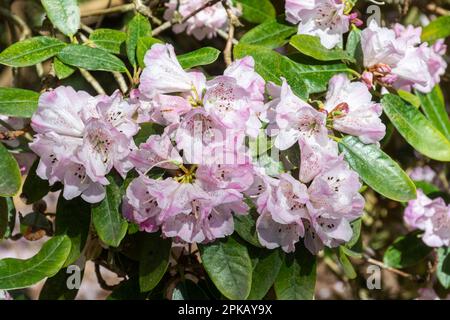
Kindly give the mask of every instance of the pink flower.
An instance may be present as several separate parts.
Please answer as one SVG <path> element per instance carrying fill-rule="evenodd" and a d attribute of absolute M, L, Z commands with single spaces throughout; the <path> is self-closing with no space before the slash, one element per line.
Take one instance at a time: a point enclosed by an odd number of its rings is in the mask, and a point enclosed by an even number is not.
<path fill-rule="evenodd" d="M 428 166 L 417 166 L 412 169 L 409 173 L 409 175 L 412 180 L 419 181 L 432 182 L 436 175 L 436 173 Z"/>
<path fill-rule="evenodd" d="M 9 291 L 4 290 L 0 290 L 0 300 L 13 300 L 13 299 L 9 293 L 7 292 Z"/>
<path fill-rule="evenodd" d="M 300 169 L 299 180 L 304 183 L 308 183 L 323 170 L 327 167 L 330 162 L 335 160 L 338 156 L 338 146 L 336 142 L 330 139 L 321 144 L 313 142 L 307 142 L 304 140 L 299 140 L 299 145 L 301 154 L 300 161 Z"/>
<path fill-rule="evenodd" d="M 335 76 L 330 80 L 325 105 L 325 109 L 332 120 L 333 128 L 339 131 L 359 137 L 362 142 L 367 143 L 375 143 L 379 141 L 384 137 L 386 129 L 380 118 L 382 111 L 381 105 L 373 102 L 372 97 L 365 84 L 358 82 L 351 82 L 344 73 Z"/>
<path fill-rule="evenodd" d="M 341 45 L 344 33 L 348 32 L 351 18 L 349 15 L 344 14 L 345 5 L 343 1 L 337 0 L 288 0 L 285 5 L 287 20 L 292 23 L 298 24 L 298 34 L 305 34 L 319 37 L 322 45 L 328 49 L 334 48 L 337 45 Z"/>
<path fill-rule="evenodd" d="M 430 288 L 420 288 L 418 291 L 419 295 L 420 296 L 415 299 L 417 300 L 441 300 L 441 299 L 437 294 L 434 289 Z M 448 294 L 443 300 L 450 300 L 450 294 Z"/>

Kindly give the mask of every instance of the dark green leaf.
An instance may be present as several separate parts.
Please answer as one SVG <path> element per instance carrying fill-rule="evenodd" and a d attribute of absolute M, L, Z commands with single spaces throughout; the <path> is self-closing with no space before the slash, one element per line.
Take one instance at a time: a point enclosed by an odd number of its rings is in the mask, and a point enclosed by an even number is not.
<path fill-rule="evenodd" d="M 13 231 L 15 224 L 16 212 L 12 198 L 8 198 L 0 197 L 0 239 L 10 237 Z"/>
<path fill-rule="evenodd" d="M 137 276 L 132 276 L 128 280 L 121 282 L 119 286 L 113 290 L 113 291 L 107 298 L 107 300 L 146 300 L 147 293 L 140 292 L 139 284 L 139 280 Z"/>
<path fill-rule="evenodd" d="M 448 37 L 450 34 L 450 28 L 448 27 L 450 24 L 450 16 L 441 16 L 423 28 L 421 38 L 423 42 L 433 42 L 439 39 Z"/>
<path fill-rule="evenodd" d="M 197 50 L 184 54 L 177 56 L 178 60 L 183 68 L 184 69 L 189 69 L 198 66 L 207 65 L 212 63 L 217 60 L 218 56 L 220 55 L 220 51 L 214 48 L 210 47 L 204 47 Z"/>
<path fill-rule="evenodd" d="M 259 242 L 256 230 L 256 220 L 255 214 L 257 214 L 254 209 L 247 215 L 235 215 L 234 220 L 235 230 L 241 238 L 253 245 L 257 247 L 262 247 Z"/>
<path fill-rule="evenodd" d="M 75 288 L 71 289 L 68 288 L 67 283 L 68 278 L 74 274 L 70 272 L 68 273 L 66 268 L 62 268 L 57 274 L 52 277 L 47 279 L 44 285 L 41 290 L 39 297 L 39 300 L 74 300 L 79 290 Z M 84 269 L 80 275 L 81 280 L 84 273 Z"/>
<path fill-rule="evenodd" d="M 150 48 L 155 44 L 158 43 L 162 43 L 162 41 L 158 39 L 148 36 L 144 37 L 139 38 L 137 45 L 137 57 L 138 63 L 141 68 L 145 67 L 144 59 L 145 55 Z"/>
<path fill-rule="evenodd" d="M 174 289 L 172 295 L 172 300 L 208 300 L 208 297 L 206 293 L 196 284 L 192 281 L 186 279 L 186 280 L 178 282 L 178 283 Z"/>
<path fill-rule="evenodd" d="M 17 42 L 15 43 L 0 53 L 0 64 L 2 64 L 14 67 L 22 67 L 31 66 L 48 59 L 59 53 L 64 47 L 65 43 L 57 39 L 44 36 L 40 36 Z"/>
<path fill-rule="evenodd" d="M 450 287 L 450 248 L 448 247 L 442 247 L 438 249 L 438 258 L 437 277 L 439 281 L 444 288 L 449 289 Z"/>
<path fill-rule="evenodd" d="M 164 129 L 161 125 L 156 123 L 147 122 L 141 124 L 141 127 L 138 133 L 134 138 L 136 145 L 146 142 L 149 137 L 149 136 L 157 134 L 162 134 L 162 133 Z"/>
<path fill-rule="evenodd" d="M 421 189 L 426 195 L 433 193 L 439 192 L 440 190 L 438 187 L 433 184 L 430 183 L 425 181 L 413 181 L 416 186 L 417 189 Z"/>
<path fill-rule="evenodd" d="M 357 275 L 355 270 L 352 264 L 348 258 L 344 249 L 341 249 L 344 247 L 339 247 L 339 261 L 341 264 L 343 268 L 345 275 L 350 279 L 355 279 Z"/>
<path fill-rule="evenodd" d="M 66 46 L 58 55 L 61 61 L 69 65 L 74 66 L 88 70 L 126 72 L 127 70 L 125 65 L 120 59 L 104 50 L 76 44 L 72 44 Z"/>
<path fill-rule="evenodd" d="M 289 43 L 300 52 L 315 59 L 322 61 L 347 60 L 345 61 L 355 62 L 355 59 L 351 56 L 345 51 L 340 48 L 336 47 L 332 49 L 328 49 L 324 47 L 321 43 L 319 38 L 315 36 L 299 34 L 292 37 Z"/>
<path fill-rule="evenodd" d="M 47 277 L 50 277 L 56 274 L 61 268 L 66 260 L 70 250 L 70 240 L 65 236 L 58 236 L 52 238 L 45 243 L 38 254 L 29 259 L 25 260 L 10 258 L 0 260 L 0 289 L 6 289 L 6 290 L 23 288 L 28 287 L 38 282 Z"/>
<path fill-rule="evenodd" d="M 442 161 L 450 161 L 450 142 L 441 132 L 436 129 L 430 121 L 426 119 L 422 113 L 412 106 L 406 103 L 400 98 L 389 93 L 382 98 L 383 110 L 396 128 L 406 141 L 418 151 L 432 159 Z"/>
<path fill-rule="evenodd" d="M 128 58 L 131 64 L 135 67 L 137 66 L 136 55 L 136 50 L 138 43 L 139 38 L 149 36 L 151 35 L 151 26 L 147 18 L 138 13 L 133 17 L 133 18 L 128 24 L 127 28 L 126 49 Z"/>
<path fill-rule="evenodd" d="M 120 190 L 114 179 L 112 177 L 108 177 L 109 185 L 106 186 L 106 194 L 105 199 L 101 202 L 92 206 L 92 218 L 93 224 L 101 240 L 108 245 L 114 247 L 118 247 L 120 243 L 125 236 L 127 231 L 128 225 L 127 221 L 122 216 L 119 210 L 119 207 L 121 203 L 121 195 Z"/>
<path fill-rule="evenodd" d="M 352 57 L 356 62 L 357 65 L 362 66 L 363 64 L 363 53 L 361 43 L 361 32 L 362 31 L 357 28 L 353 28 L 351 32 L 350 32 L 347 40 L 346 49 L 347 54 Z"/>
<path fill-rule="evenodd" d="M 26 199 L 26 204 L 31 204 L 41 199 L 49 193 L 50 187 L 48 181 L 42 179 L 37 176 L 36 171 L 40 160 L 36 159 L 29 171 L 28 175 L 27 175 L 22 189 L 22 193 L 21 197 Z"/>
<path fill-rule="evenodd" d="M 421 107 L 426 116 L 439 131 L 450 141 L 450 121 L 449 116 L 447 112 L 443 95 L 438 84 L 429 94 L 423 94 L 417 91 L 417 95 L 419 98 L 421 103 Z"/>
<path fill-rule="evenodd" d="M 377 192 L 386 197 L 398 201 L 406 201 L 416 198 L 416 187 L 409 177 L 394 160 L 393 160 L 377 146 L 373 144 L 363 144 L 357 137 L 347 136 L 339 142 L 340 147 L 352 169 L 358 172 L 364 182 Z"/>
<path fill-rule="evenodd" d="M 276 48 L 280 47 L 284 45 L 288 42 L 288 38 L 297 32 L 297 28 L 291 25 L 287 25 L 282 22 L 280 22 L 275 19 L 271 19 L 257 26 L 246 33 L 244 35 L 240 40 L 240 43 L 251 45 L 256 45 L 265 47 L 270 48 Z"/>
<path fill-rule="evenodd" d="M 426 257 L 433 249 L 425 245 L 421 238 L 416 231 L 405 236 L 402 236 L 396 239 L 392 245 L 388 247 L 384 255 L 383 261 L 387 266 L 395 268 L 404 268 L 412 266 L 418 263 Z"/>
<path fill-rule="evenodd" d="M 73 67 L 65 64 L 57 57 L 55 57 L 53 63 L 54 68 L 56 76 L 61 80 L 67 78 L 73 74 L 76 70 L 77 69 Z"/>
<path fill-rule="evenodd" d="M 26 118 L 30 118 L 34 113 L 37 110 L 39 95 L 38 93 L 33 91 L 15 88 L 0 88 L 0 114 L 8 116 Z"/>
<path fill-rule="evenodd" d="M 61 31 L 64 35 L 70 36 L 74 35 L 78 31 L 80 24 L 80 11 L 76 0 L 40 0 L 47 13 L 48 17 L 55 27 Z"/>
<path fill-rule="evenodd" d="M 120 31 L 112 29 L 96 29 L 91 33 L 89 38 L 97 47 L 105 50 L 111 53 L 116 54 L 120 54 L 121 50 L 121 46 L 126 40 L 127 36 L 125 32 Z"/>
<path fill-rule="evenodd" d="M 246 299 L 250 293 L 252 276 L 252 264 L 246 247 L 232 237 L 227 237 L 229 238 L 217 240 L 211 244 L 199 245 L 203 265 L 212 281 L 223 295 L 229 299 Z"/>
<path fill-rule="evenodd" d="M 10 197 L 15 195 L 19 192 L 21 185 L 21 175 L 19 167 L 17 162 L 14 158 L 4 146 L 0 142 L 0 197 Z"/>
<path fill-rule="evenodd" d="M 242 18 L 252 23 L 262 23 L 270 19 L 275 18 L 276 14 L 275 8 L 269 0 L 241 0 L 237 1 L 242 5 Z"/>

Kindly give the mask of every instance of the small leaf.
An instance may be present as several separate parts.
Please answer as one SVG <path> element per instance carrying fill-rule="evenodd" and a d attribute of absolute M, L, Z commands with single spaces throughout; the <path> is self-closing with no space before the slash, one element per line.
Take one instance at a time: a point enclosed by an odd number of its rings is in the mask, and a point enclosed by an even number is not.
<path fill-rule="evenodd" d="M 242 300 L 247 298 L 250 292 L 252 277 L 252 264 L 246 247 L 231 236 L 225 239 L 221 239 L 209 244 L 199 245 L 202 260 L 204 267 L 212 281 L 222 294 L 229 299 L 238 299 Z"/>
<path fill-rule="evenodd" d="M 253 208 L 248 215 L 235 215 L 234 218 L 235 231 L 237 232 L 240 237 L 254 246 L 258 247 L 262 247 L 259 242 L 256 230 L 256 219 L 255 215 L 257 215 L 256 210 Z"/>
<path fill-rule="evenodd" d="M 17 162 L 14 158 L 3 145 L 4 144 L 0 143 L 0 197 L 11 197 L 15 195 L 19 192 L 21 185 L 21 175 L 19 167 Z"/>
<path fill-rule="evenodd" d="M 138 63 L 141 68 L 145 68 L 144 57 L 147 52 L 154 44 L 159 43 L 163 43 L 161 40 L 148 36 L 144 37 L 140 37 L 137 44 L 137 51 L 136 56 L 137 54 Z"/>
<path fill-rule="evenodd" d="M 337 47 L 332 49 L 328 49 L 324 47 L 321 43 L 319 38 L 315 36 L 299 34 L 292 37 L 289 43 L 300 52 L 317 60 L 324 61 L 344 60 L 352 62 L 356 60 L 345 51 Z"/>
<path fill-rule="evenodd" d="M 131 64 L 135 67 L 137 66 L 136 55 L 136 50 L 139 38 L 151 35 L 151 26 L 147 18 L 138 13 L 133 18 L 128 24 L 127 29 L 126 47 L 127 53 L 128 58 Z"/>
<path fill-rule="evenodd" d="M 214 48 L 210 47 L 204 47 L 197 50 L 184 54 L 177 56 L 179 62 L 184 69 L 190 69 L 197 66 L 207 65 L 212 63 L 217 60 L 218 56 L 220 55 L 220 51 Z"/>
<path fill-rule="evenodd" d="M 341 249 L 344 247 L 339 247 L 339 261 L 341 264 L 343 268 L 345 275 L 350 279 L 355 279 L 357 276 L 356 272 L 352 264 L 348 258 L 344 249 Z"/>
<path fill-rule="evenodd" d="M 65 236 L 56 236 L 47 241 L 36 255 L 29 259 L 23 260 L 11 258 L 0 260 L 0 289 L 4 289 L 8 290 L 13 289 L 18 289 L 28 287 L 38 282 L 47 277 L 51 277 L 57 273 L 61 268 L 66 260 L 70 250 L 70 240 Z"/>
<path fill-rule="evenodd" d="M 178 283 L 174 289 L 172 295 L 172 300 L 209 300 L 209 299 L 206 293 L 196 284 L 192 281 L 187 279 L 186 280 L 178 282 Z"/>
<path fill-rule="evenodd" d="M 140 253 L 139 274 L 139 283 L 141 292 L 150 291 L 156 287 L 164 275 L 168 267 L 169 263 L 170 253 L 172 244 L 170 239 L 163 239 L 160 234 L 152 233 L 154 234 L 139 234 L 141 240 L 143 245 L 142 245 Z"/>
<path fill-rule="evenodd" d="M 38 108 L 39 93 L 33 91 L 15 88 L 0 88 L 0 115 L 24 118 L 30 118 Z"/>
<path fill-rule="evenodd" d="M 450 28 L 448 28 L 450 21 L 450 16 L 441 16 L 424 27 L 422 32 L 421 37 L 422 42 L 433 42 L 439 39 L 448 37 L 450 34 Z"/>
<path fill-rule="evenodd" d="M 76 70 L 77 69 L 73 67 L 65 64 L 57 57 L 55 57 L 53 61 L 53 64 L 55 71 L 56 76 L 61 80 L 67 78 L 73 74 Z"/>
<path fill-rule="evenodd" d="M 37 176 L 36 171 L 40 160 L 36 159 L 30 169 L 27 175 L 22 189 L 22 193 L 21 197 L 26 199 L 26 204 L 31 204 L 41 199 L 49 193 L 50 187 L 48 181 L 44 180 Z"/>
<path fill-rule="evenodd" d="M 111 53 L 116 54 L 120 54 L 122 45 L 126 40 L 127 36 L 125 32 L 120 31 L 112 29 L 104 29 L 100 28 L 102 29 L 97 29 L 93 31 L 90 35 L 89 39 L 99 48 L 103 49 Z"/>
<path fill-rule="evenodd" d="M 437 278 L 441 284 L 445 289 L 449 289 L 450 287 L 450 248 L 448 247 L 442 247 L 437 250 L 438 254 L 438 255 Z"/>
<path fill-rule="evenodd" d="M 346 49 L 347 54 L 352 57 L 356 61 L 356 65 L 359 66 L 363 65 L 363 53 L 361 43 L 361 30 L 357 28 L 353 28 L 351 32 L 350 32 L 347 40 Z"/>
<path fill-rule="evenodd" d="M 13 200 L 12 198 L 6 198 L 0 197 L 0 239 L 4 238 L 8 238 L 11 236 L 15 226 L 16 220 L 16 211 Z"/>
<path fill-rule="evenodd" d="M 347 136 L 338 143 L 349 165 L 358 173 L 364 182 L 377 192 L 386 197 L 398 201 L 407 201 L 416 198 L 416 190 L 414 184 L 409 177 L 394 160 L 393 160 L 377 146 L 373 144 L 363 144 L 357 137 Z"/>
<path fill-rule="evenodd" d="M 435 185 L 425 181 L 413 181 L 416 186 L 417 189 L 420 189 L 427 195 L 438 192 L 441 190 L 436 186 Z"/>
<path fill-rule="evenodd" d="M 35 37 L 15 43 L 0 53 L 0 64 L 2 64 L 13 67 L 22 67 L 31 66 L 46 60 L 54 56 L 60 52 L 66 44 L 58 39 L 44 36 Z"/>
<path fill-rule="evenodd" d="M 415 265 L 425 258 L 433 249 L 424 244 L 417 232 L 413 232 L 407 235 L 397 238 L 392 245 L 388 247 L 384 255 L 383 261 L 387 266 L 395 268 L 404 268 L 409 267 Z"/>
<path fill-rule="evenodd" d="M 288 38 L 297 32 L 297 27 L 291 25 L 287 25 L 282 22 L 280 22 L 276 19 L 272 19 L 263 23 L 248 31 L 240 40 L 240 44 L 256 45 L 265 47 L 270 48 L 276 48 L 280 47 L 284 45 L 288 42 Z"/>
<path fill-rule="evenodd" d="M 134 137 L 134 141 L 136 145 L 146 142 L 149 137 L 149 136 L 157 134 L 162 134 L 164 130 L 164 127 L 159 124 L 150 122 L 146 122 L 141 124 L 141 127 L 139 131 Z"/>
<path fill-rule="evenodd" d="M 106 194 L 105 199 L 101 202 L 92 206 L 92 218 L 93 224 L 101 240 L 108 245 L 114 247 L 118 247 L 120 243 L 125 236 L 127 231 L 128 225 L 127 221 L 122 216 L 119 211 L 119 207 L 121 203 L 121 198 L 120 189 L 112 177 L 108 177 L 109 185 L 106 186 Z"/>
<path fill-rule="evenodd" d="M 269 0 L 241 0 L 237 1 L 242 5 L 242 18 L 252 23 L 262 23 L 270 19 L 275 18 L 276 14 L 275 8 Z"/>
<path fill-rule="evenodd" d="M 98 71 L 123 72 L 127 71 L 125 64 L 120 59 L 104 50 L 76 44 L 72 44 L 67 46 L 58 54 L 58 58 L 63 62 L 69 65 L 89 70 Z"/>
<path fill-rule="evenodd" d="M 282 300 L 310 300 L 314 298 L 314 294 L 316 279 L 316 257 L 313 255 L 303 246 L 297 246 L 295 253 L 286 254 L 274 286 L 277 299 Z"/>
<path fill-rule="evenodd" d="M 442 161 L 450 161 L 450 141 L 439 131 L 434 127 L 430 121 L 426 119 L 422 113 L 412 106 L 406 103 L 400 98 L 389 93 L 382 98 L 383 109 L 385 113 L 399 132 L 411 146 L 424 155 L 432 159 Z"/>
<path fill-rule="evenodd" d="M 78 30 L 80 26 L 80 11 L 76 0 L 40 0 L 47 13 L 48 17 L 54 26 L 58 29 L 64 34 L 68 36 L 74 35 Z"/>

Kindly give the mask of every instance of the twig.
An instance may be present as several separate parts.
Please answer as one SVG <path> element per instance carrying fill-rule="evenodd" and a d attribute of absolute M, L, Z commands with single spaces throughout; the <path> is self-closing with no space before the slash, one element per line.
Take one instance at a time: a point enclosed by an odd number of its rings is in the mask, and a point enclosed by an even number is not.
<path fill-rule="evenodd" d="M 235 28 L 235 25 L 239 24 L 239 22 L 237 18 L 228 4 L 227 1 L 223 1 L 222 3 L 225 8 L 228 18 L 228 32 L 226 45 L 224 51 L 224 59 L 227 66 L 229 66 L 232 62 L 232 51 Z"/>
<path fill-rule="evenodd" d="M 1 15 L 8 19 L 21 28 L 21 35 L 19 39 L 19 41 L 23 40 L 29 36 L 33 35 L 32 34 L 31 30 L 25 22 L 18 16 L 3 8 L 0 8 L 0 15 Z"/>
<path fill-rule="evenodd" d="M 450 15 L 450 11 L 440 7 L 435 4 L 431 3 L 426 6 L 426 9 L 434 13 L 445 16 L 448 15 Z"/>
<path fill-rule="evenodd" d="M 102 289 L 109 291 L 113 291 L 117 286 L 118 285 L 109 285 L 102 276 L 100 269 L 100 265 L 96 263 L 95 264 L 95 273 L 99 284 Z"/>
<path fill-rule="evenodd" d="M 133 0 L 133 3 L 135 7 L 136 11 L 137 11 L 141 14 L 148 17 L 149 18 L 151 18 L 153 22 L 159 25 L 163 22 L 154 16 L 153 15 L 151 9 L 147 6 L 143 4 L 141 0 Z"/>
<path fill-rule="evenodd" d="M 127 4 L 118 6 L 111 7 L 103 9 L 95 10 L 87 12 L 83 12 L 80 17 L 86 17 L 103 15 L 117 13 L 123 13 L 131 11 L 135 9 L 135 6 L 132 2 L 131 4 Z"/>
<path fill-rule="evenodd" d="M 420 279 L 420 277 L 404 272 L 395 268 L 390 267 L 386 265 L 382 262 L 374 259 L 366 255 L 364 255 L 365 258 L 367 262 L 378 266 L 386 270 L 396 274 L 402 277 L 411 279 L 417 281 L 421 280 Z"/>
<path fill-rule="evenodd" d="M 80 68 L 79 69 L 81 74 L 85 79 L 95 90 L 98 94 L 103 95 L 107 93 L 105 91 L 98 81 L 94 78 L 90 72 L 84 69 Z"/>

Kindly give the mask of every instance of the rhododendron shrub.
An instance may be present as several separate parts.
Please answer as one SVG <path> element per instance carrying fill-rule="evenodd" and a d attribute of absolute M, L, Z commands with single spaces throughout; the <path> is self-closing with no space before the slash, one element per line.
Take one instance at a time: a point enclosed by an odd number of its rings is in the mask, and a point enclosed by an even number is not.
<path fill-rule="evenodd" d="M 93 11 L 75 0 L 44 0 L 34 5 L 42 11 L 45 22 L 28 22 L 10 8 L 0 8 L 12 35 L 0 53 L 0 65 L 14 70 L 10 86 L 0 88 L 0 234 L 2 241 L 47 239 L 39 252 L 28 260 L 0 259 L 0 299 L 14 299 L 16 289 L 27 288 L 47 278 L 40 297 L 76 297 L 76 290 L 57 284 L 73 264 L 82 270 L 87 260 L 95 262 L 99 283 L 110 292 L 110 299 L 179 299 L 180 295 L 232 299 L 304 299 L 323 298 L 318 290 L 330 274 L 345 282 L 368 275 L 364 268 L 372 264 L 410 279 L 429 279 L 415 283 L 415 294 L 400 298 L 439 299 L 449 293 L 450 204 L 449 199 L 450 123 L 445 102 L 447 61 L 445 17 L 424 16 L 417 20 L 368 17 L 364 2 L 337 0 L 236 1 L 204 0 L 136 1 Z M 108 286 L 98 270 L 101 265 L 124 279 L 116 286 Z M 20 82 L 23 70 L 29 78 Z M 373 298 L 386 297 L 373 292 Z"/>

